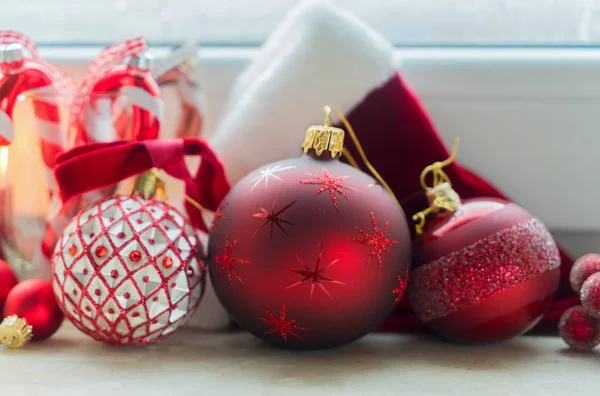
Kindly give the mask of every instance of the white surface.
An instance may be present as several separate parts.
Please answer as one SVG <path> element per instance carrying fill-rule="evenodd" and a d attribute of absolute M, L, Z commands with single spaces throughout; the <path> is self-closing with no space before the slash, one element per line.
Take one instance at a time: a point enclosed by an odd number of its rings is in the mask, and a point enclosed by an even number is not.
<path fill-rule="evenodd" d="M 143 34 L 155 43 L 181 41 L 193 38 L 204 43 L 254 44 L 263 42 L 278 22 L 299 0 L 229 0 L 225 1 L 201 0 L 114 0 L 92 1 L 68 0 L 25 0 L 4 6 L 0 15 L 0 26 L 17 28 L 31 34 L 39 43 L 71 43 L 109 42 Z M 587 44 L 600 42 L 600 1 L 596 0 L 332 0 L 363 19 L 392 41 L 405 44 Z"/>
<path fill-rule="evenodd" d="M 247 396 L 284 395 L 404 396 L 443 395 L 479 396 L 484 395 L 589 395 L 597 393 L 600 353 L 583 354 L 569 351 L 558 337 L 520 337 L 506 343 L 488 346 L 462 346 L 445 343 L 431 337 L 400 335 L 370 335 L 351 345 L 332 350 L 312 352 L 296 352 L 271 348 L 247 333 L 235 332 L 221 334 L 199 333 L 183 330 L 159 345 L 148 348 L 116 348 L 98 343 L 80 333 L 67 323 L 52 339 L 41 343 L 32 343 L 22 350 L 0 350 L 0 388 L 3 395 L 60 396 L 78 395 L 95 396 L 142 395 L 146 396 L 225 395 Z"/>

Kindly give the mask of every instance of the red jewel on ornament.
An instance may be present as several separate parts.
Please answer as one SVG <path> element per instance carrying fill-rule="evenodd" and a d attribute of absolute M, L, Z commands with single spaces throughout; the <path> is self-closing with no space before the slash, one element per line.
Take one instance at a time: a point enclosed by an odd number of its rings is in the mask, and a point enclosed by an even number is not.
<path fill-rule="evenodd" d="M 165 257 L 164 259 L 163 257 L 162 263 L 163 267 L 167 269 L 171 268 L 173 265 L 173 260 L 169 257 Z"/>
<path fill-rule="evenodd" d="M 95 255 L 100 258 L 103 258 L 107 253 L 107 249 L 103 246 L 98 246 L 95 250 Z"/>
<path fill-rule="evenodd" d="M 600 272 L 600 254 L 588 254 L 583 256 L 576 260 L 571 269 L 570 276 L 570 283 L 572 288 L 575 293 L 579 294 L 583 284 L 591 275 L 595 273 Z"/>
<path fill-rule="evenodd" d="M 129 292 L 125 292 L 127 293 L 124 293 L 123 297 L 126 299 L 130 299 L 131 296 Z"/>
<path fill-rule="evenodd" d="M 218 221 L 211 231 L 207 256 L 209 272 L 217 296 L 238 325 L 269 343 L 288 348 L 309 349 L 334 347 L 352 342 L 377 328 L 390 315 L 403 291 L 392 292 L 399 284 L 397 276 L 406 273 L 410 265 L 410 237 L 405 217 L 398 204 L 385 189 L 372 189 L 363 194 L 375 180 L 365 173 L 339 161 L 337 157 L 342 150 L 343 130 L 328 126 L 318 126 L 309 128 L 304 147 L 306 156 L 269 164 L 252 172 L 236 184 L 225 198 L 219 210 Z M 381 268 L 373 262 L 381 256 Z"/>
<path fill-rule="evenodd" d="M 144 276 L 142 280 L 143 280 L 144 283 L 147 283 L 149 281 L 149 277 L 148 276 Z"/>
<path fill-rule="evenodd" d="M 150 245 L 154 245 L 155 241 L 155 240 L 151 238 L 152 239 L 148 239 L 148 241 Z"/>
<path fill-rule="evenodd" d="M 111 278 L 115 279 L 118 278 L 118 271 L 116 270 L 112 270 L 111 273 Z"/>
<path fill-rule="evenodd" d="M 125 238 L 125 236 L 126 236 L 124 232 L 120 232 L 117 236 L 120 240 L 121 239 Z"/>
<path fill-rule="evenodd" d="M 72 257 L 73 256 L 77 253 L 77 247 L 73 244 L 72 244 L 69 249 L 69 253 Z"/>
<path fill-rule="evenodd" d="M 134 263 L 138 263 L 141 259 L 142 258 L 142 254 L 137 250 L 135 250 L 131 252 L 129 256 L 130 261 Z"/>
<path fill-rule="evenodd" d="M 568 309 L 561 317 L 559 323 L 559 332 L 562 339 L 572 348 L 582 350 L 591 350 L 600 344 L 600 321 L 588 314 L 582 306 L 576 306 Z"/>
<path fill-rule="evenodd" d="M 589 277 L 583 284 L 580 295 L 582 305 L 590 315 L 600 319 L 600 273 L 595 273 Z"/>

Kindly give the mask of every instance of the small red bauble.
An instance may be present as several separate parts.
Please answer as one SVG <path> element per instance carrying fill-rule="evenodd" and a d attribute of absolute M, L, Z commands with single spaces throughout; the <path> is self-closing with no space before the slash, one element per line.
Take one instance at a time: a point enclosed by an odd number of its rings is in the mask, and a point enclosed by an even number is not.
<path fill-rule="evenodd" d="M 560 262 L 558 249 L 547 228 L 537 219 L 515 204 L 493 199 L 476 199 L 463 202 L 453 214 L 436 217 L 426 228 L 423 236 L 414 246 L 414 266 L 408 292 L 413 309 L 422 322 L 441 335 L 455 341 L 472 343 L 495 342 L 509 339 L 525 332 L 535 325 L 548 308 L 559 286 Z"/>
<path fill-rule="evenodd" d="M 590 276 L 583 284 L 580 295 L 582 305 L 586 310 L 588 314 L 597 318 L 600 318 L 600 273 L 595 273 Z"/>
<path fill-rule="evenodd" d="M 0 260 L 0 317 L 2 314 L 4 305 L 6 298 L 11 290 L 18 282 L 17 278 L 12 269 L 6 262 Z"/>
<path fill-rule="evenodd" d="M 572 288 L 575 293 L 579 294 L 581 290 L 583 283 L 593 274 L 600 272 L 600 254 L 588 254 L 583 256 L 576 260 L 571 269 L 570 276 L 570 283 Z"/>
<path fill-rule="evenodd" d="M 28 324 L 32 326 L 34 336 L 32 340 L 42 340 L 47 338 L 54 334 L 59 328 L 63 321 L 64 316 L 56 300 L 52 289 L 52 285 L 49 281 L 41 279 L 32 279 L 18 283 L 10 292 L 6 300 L 4 308 L 4 316 L 16 315 L 26 320 Z"/>
<path fill-rule="evenodd" d="M 559 333 L 563 340 L 572 348 L 582 350 L 590 350 L 596 347 L 600 342 L 600 321 L 588 314 L 582 306 L 574 306 L 565 311 L 561 317 L 559 323 Z"/>
<path fill-rule="evenodd" d="M 319 152 L 310 151 L 306 156 L 270 164 L 249 174 L 236 185 L 224 199 L 215 217 L 215 223 L 209 239 L 208 264 L 216 294 L 239 325 L 269 343 L 288 348 L 309 349 L 333 347 L 351 342 L 373 330 L 384 321 L 402 296 L 408 279 L 410 247 L 409 232 L 404 214 L 385 189 L 371 177 L 331 157 L 329 151 Z M 316 134 L 328 143 L 330 129 L 344 133 L 340 129 L 320 127 Z"/>
<path fill-rule="evenodd" d="M 53 277 L 55 294 L 62 309 L 69 320 L 83 332 L 97 340 L 116 345 L 129 345 L 154 343 L 169 335 L 182 326 L 198 306 L 204 291 L 205 279 L 205 270 L 197 258 L 199 240 L 191 226 L 177 210 L 165 203 L 135 195 L 110 197 L 89 206 L 73 218 L 57 244 L 53 260 Z"/>

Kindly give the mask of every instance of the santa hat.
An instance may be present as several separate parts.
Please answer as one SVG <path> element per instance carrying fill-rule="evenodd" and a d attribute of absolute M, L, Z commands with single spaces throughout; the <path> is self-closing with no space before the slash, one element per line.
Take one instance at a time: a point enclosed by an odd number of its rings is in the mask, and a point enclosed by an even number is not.
<path fill-rule="evenodd" d="M 418 177 L 426 166 L 449 157 L 449 152 L 417 97 L 397 71 L 392 45 L 364 23 L 330 3 L 308 1 L 298 6 L 274 32 L 252 63 L 238 79 L 233 89 L 222 120 L 210 142 L 225 163 L 232 185 L 255 168 L 271 162 L 299 155 L 299 144 L 302 140 L 307 126 L 322 122 L 321 108 L 326 104 L 334 105 L 346 115 L 369 159 L 403 204 L 407 217 L 426 206 Z M 480 177 L 454 162 L 446 171 L 461 198 L 484 196 L 506 198 L 501 192 Z M 404 301 L 383 328 L 392 331 L 417 331 L 423 329 Z M 556 303 L 542 322 L 541 326 L 555 326 L 561 313 L 577 300 L 573 298 Z M 569 297 L 568 274 L 572 261 L 563 253 L 563 277 L 566 281 L 560 296 Z"/>

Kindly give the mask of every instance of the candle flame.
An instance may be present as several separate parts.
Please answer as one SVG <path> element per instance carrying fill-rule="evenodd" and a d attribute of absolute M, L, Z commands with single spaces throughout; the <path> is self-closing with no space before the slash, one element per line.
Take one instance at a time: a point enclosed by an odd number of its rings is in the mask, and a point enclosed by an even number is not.
<path fill-rule="evenodd" d="M 0 176 L 5 176 L 7 171 L 8 161 L 9 150 L 7 146 L 4 146 L 0 147 Z"/>

